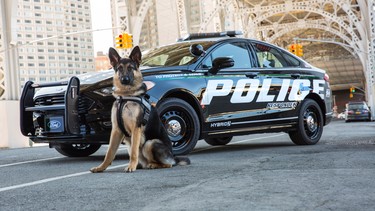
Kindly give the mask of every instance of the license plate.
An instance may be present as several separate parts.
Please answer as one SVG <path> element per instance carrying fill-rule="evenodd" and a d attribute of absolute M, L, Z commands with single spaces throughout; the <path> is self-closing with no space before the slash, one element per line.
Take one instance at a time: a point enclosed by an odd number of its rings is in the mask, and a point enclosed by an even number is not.
<path fill-rule="evenodd" d="M 355 112 L 355 114 L 361 114 L 361 112 Z"/>
<path fill-rule="evenodd" d="M 64 132 L 64 118 L 61 116 L 47 116 L 45 119 L 45 130 L 46 132 L 59 133 Z"/>

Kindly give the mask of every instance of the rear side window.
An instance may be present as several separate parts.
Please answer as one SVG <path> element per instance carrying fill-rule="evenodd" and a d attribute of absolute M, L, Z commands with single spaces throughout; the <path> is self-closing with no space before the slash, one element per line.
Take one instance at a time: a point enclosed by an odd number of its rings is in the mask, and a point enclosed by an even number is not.
<path fill-rule="evenodd" d="M 288 60 L 290 64 L 289 66 L 292 66 L 297 67 L 301 65 L 300 61 L 295 58 L 292 56 L 288 54 L 284 54 L 283 56 Z"/>
<path fill-rule="evenodd" d="M 272 46 L 261 43 L 251 43 L 254 48 L 257 55 L 258 61 L 260 68 L 280 68 L 290 66 L 289 64 L 282 55 L 280 51 L 276 48 L 272 47 Z M 297 67 L 298 65 L 299 67 L 299 61 L 298 63 Z"/>
<path fill-rule="evenodd" d="M 207 68 L 211 68 L 212 66 L 212 62 L 215 58 L 222 57 L 231 57 L 234 61 L 234 66 L 230 68 L 242 68 L 251 68 L 251 64 L 247 46 L 246 45 L 245 43 L 241 43 L 237 42 L 239 43 L 227 43 L 223 45 L 220 46 L 216 49 L 206 58 L 202 64 L 202 68 L 206 69 Z"/>

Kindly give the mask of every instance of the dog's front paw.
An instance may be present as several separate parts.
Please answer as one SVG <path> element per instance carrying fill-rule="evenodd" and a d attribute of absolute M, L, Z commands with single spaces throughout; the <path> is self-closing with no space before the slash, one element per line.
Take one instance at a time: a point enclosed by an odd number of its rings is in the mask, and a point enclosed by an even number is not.
<path fill-rule="evenodd" d="M 137 168 L 133 168 L 127 167 L 125 168 L 125 172 L 130 173 L 134 172 L 136 169 Z"/>
<path fill-rule="evenodd" d="M 101 168 L 100 167 L 99 165 L 98 167 L 94 167 L 89 170 L 93 173 L 97 173 L 102 172 L 105 170 Z"/>
<path fill-rule="evenodd" d="M 137 167 L 137 165 L 133 165 L 129 164 L 128 167 L 125 168 L 125 172 L 130 173 L 135 171 Z"/>

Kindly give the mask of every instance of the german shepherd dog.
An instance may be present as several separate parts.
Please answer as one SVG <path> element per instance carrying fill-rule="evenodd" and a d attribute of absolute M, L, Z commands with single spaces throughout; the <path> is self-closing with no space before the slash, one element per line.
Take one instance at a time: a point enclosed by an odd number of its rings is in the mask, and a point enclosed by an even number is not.
<path fill-rule="evenodd" d="M 113 79 L 113 83 L 115 88 L 113 94 L 116 100 L 113 104 L 111 112 L 112 129 L 110 138 L 109 147 L 103 162 L 98 166 L 89 170 L 94 173 L 104 171 L 112 162 L 119 147 L 122 142 L 126 143 L 128 147 L 129 157 L 129 163 L 125 170 L 127 172 L 133 172 L 138 168 L 152 169 L 159 168 L 169 168 L 175 165 L 187 165 L 191 163 L 188 157 L 174 157 L 172 153 L 172 145 L 167 133 L 161 121 L 156 108 L 150 106 L 144 97 L 147 90 L 147 87 L 143 80 L 142 74 L 139 68 L 141 60 L 141 53 L 140 49 L 137 45 L 130 54 L 129 58 L 121 58 L 117 51 L 111 47 L 109 50 L 109 56 L 110 62 L 115 72 Z"/>

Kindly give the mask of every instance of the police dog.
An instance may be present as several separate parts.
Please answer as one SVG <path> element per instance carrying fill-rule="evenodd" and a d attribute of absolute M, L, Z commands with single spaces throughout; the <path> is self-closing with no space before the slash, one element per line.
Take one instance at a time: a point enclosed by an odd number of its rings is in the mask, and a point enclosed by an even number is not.
<path fill-rule="evenodd" d="M 138 168 L 152 169 L 159 168 L 169 168 L 175 165 L 187 165 L 191 163 L 188 157 L 174 157 L 172 153 L 172 147 L 171 142 L 155 108 L 149 105 L 144 97 L 147 90 L 147 86 L 143 81 L 142 73 L 139 69 L 141 58 L 141 53 L 140 49 L 137 45 L 130 54 L 129 58 L 121 58 L 117 51 L 111 47 L 109 50 L 109 56 L 110 62 L 115 72 L 113 79 L 113 83 L 115 88 L 113 94 L 116 100 L 113 104 L 111 112 L 112 129 L 110 138 L 109 147 L 103 162 L 98 166 L 89 170 L 94 173 L 104 171 L 113 161 L 120 144 L 124 141 L 128 146 L 129 158 L 130 160 L 128 165 L 125 169 L 126 172 L 134 172 Z"/>

